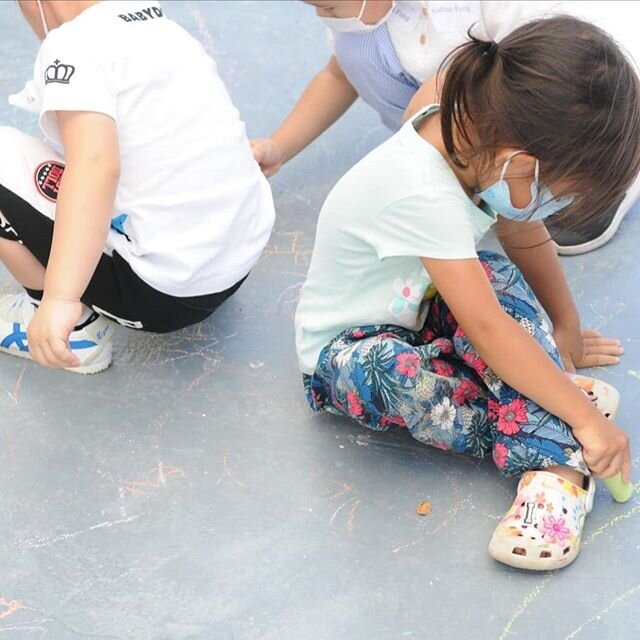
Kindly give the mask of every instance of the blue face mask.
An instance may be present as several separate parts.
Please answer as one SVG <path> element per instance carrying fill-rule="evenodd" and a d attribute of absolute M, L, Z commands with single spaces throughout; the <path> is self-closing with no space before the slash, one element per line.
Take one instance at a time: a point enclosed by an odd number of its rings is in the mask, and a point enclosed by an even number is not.
<path fill-rule="evenodd" d="M 539 181 L 539 161 L 536 159 L 534 180 L 531 185 L 531 200 L 525 208 L 517 208 L 512 203 L 508 184 L 505 178 L 506 172 L 511 161 L 515 156 L 525 152 L 517 150 L 505 160 L 499 180 L 476 194 L 497 213 L 503 217 L 511 220 L 527 222 L 541 220 L 546 218 L 566 207 L 574 200 L 569 196 L 556 199 L 548 188 Z"/>

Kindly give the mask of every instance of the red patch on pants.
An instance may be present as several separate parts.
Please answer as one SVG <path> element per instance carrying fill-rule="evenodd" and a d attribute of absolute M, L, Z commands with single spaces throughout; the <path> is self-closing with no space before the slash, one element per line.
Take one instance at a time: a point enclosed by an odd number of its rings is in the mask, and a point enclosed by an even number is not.
<path fill-rule="evenodd" d="M 60 184 L 64 171 L 65 165 L 56 161 L 47 161 L 40 164 L 36 169 L 34 175 L 34 179 L 36 187 L 39 193 L 48 200 L 56 203 L 59 190 Z"/>

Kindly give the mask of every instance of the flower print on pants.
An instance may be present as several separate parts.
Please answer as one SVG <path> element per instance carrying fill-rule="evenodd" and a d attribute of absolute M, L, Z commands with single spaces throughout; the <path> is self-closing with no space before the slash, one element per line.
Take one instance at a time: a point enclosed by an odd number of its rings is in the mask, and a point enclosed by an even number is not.
<path fill-rule="evenodd" d="M 423 326 L 417 332 L 395 325 L 370 325 L 351 328 L 337 335 L 321 352 L 313 375 L 303 375 L 309 403 L 314 410 L 346 415 L 367 428 L 383 431 L 393 426 L 405 426 L 415 439 L 431 446 L 479 457 L 492 453 L 496 466 L 506 476 L 519 475 L 529 470 L 564 464 L 588 474 L 580 446 L 568 425 L 510 387 L 491 371 L 456 322 L 444 300 L 437 294 L 428 306 Z M 546 338 L 547 330 L 533 293 L 515 266 L 502 256 L 482 251 L 479 256 L 503 309 L 517 321 L 525 318 L 534 338 L 560 367 L 562 362 L 556 349 Z M 419 292 L 425 290 L 412 278 L 400 282 L 406 289 L 395 308 L 399 315 L 420 306 Z M 545 534 L 561 540 L 566 534 L 565 524 L 560 520 L 546 519 Z"/>

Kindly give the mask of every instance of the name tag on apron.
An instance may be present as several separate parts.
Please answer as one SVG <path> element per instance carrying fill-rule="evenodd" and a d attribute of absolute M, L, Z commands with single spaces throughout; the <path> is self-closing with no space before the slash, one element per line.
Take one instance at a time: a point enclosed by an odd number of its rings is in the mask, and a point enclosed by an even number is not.
<path fill-rule="evenodd" d="M 388 21 L 392 23 L 394 28 L 405 33 L 413 33 L 417 24 L 422 16 L 423 6 L 423 2 L 414 1 L 410 2 L 397 2 Z M 426 3 L 424 5 L 426 8 Z"/>
<path fill-rule="evenodd" d="M 476 1 L 471 1 L 461 2 L 448 0 L 450 1 L 429 1 L 428 6 L 429 16 L 435 30 L 440 33 L 462 32 L 466 32 L 470 26 L 481 19 L 480 2 Z"/>

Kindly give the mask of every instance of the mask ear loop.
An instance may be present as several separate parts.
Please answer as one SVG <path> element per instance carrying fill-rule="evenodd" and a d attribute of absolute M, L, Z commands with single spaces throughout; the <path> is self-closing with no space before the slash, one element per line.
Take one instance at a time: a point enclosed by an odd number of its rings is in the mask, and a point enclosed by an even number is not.
<path fill-rule="evenodd" d="M 45 16 L 44 11 L 41 0 L 36 0 L 36 3 L 38 7 L 45 36 L 47 36 L 49 32 L 49 31 Z"/>
<path fill-rule="evenodd" d="M 534 173 L 534 181 L 531 186 L 531 200 L 525 209 L 533 204 L 536 199 L 539 198 L 539 161 L 536 157 Z M 517 150 L 509 155 L 504 162 L 500 177 L 500 182 L 504 181 L 506 183 L 509 194 L 509 198 L 511 199 L 510 189 L 508 184 L 505 180 L 505 176 L 512 159 L 518 155 L 528 153 L 524 150 Z"/>
<path fill-rule="evenodd" d="M 365 10 L 367 2 L 367 0 L 363 0 L 360 11 L 356 19 L 359 20 L 361 20 Z"/>
<path fill-rule="evenodd" d="M 509 166 L 513 158 L 520 154 L 527 153 L 523 150 L 518 150 L 511 153 L 504 161 L 502 170 L 500 176 L 500 181 L 503 181 Z M 536 159 L 536 181 L 537 179 L 538 162 Z"/>

